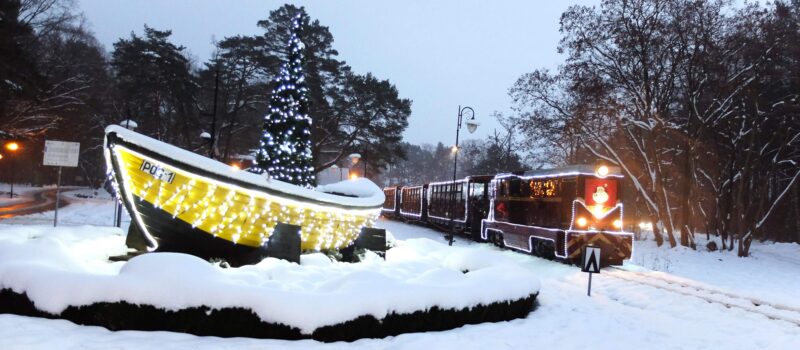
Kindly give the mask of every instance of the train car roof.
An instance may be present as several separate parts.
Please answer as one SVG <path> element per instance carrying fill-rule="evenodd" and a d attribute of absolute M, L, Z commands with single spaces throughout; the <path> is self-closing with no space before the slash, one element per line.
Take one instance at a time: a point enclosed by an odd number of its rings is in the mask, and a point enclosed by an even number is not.
<path fill-rule="evenodd" d="M 549 177 L 572 176 L 583 175 L 596 176 L 596 167 L 592 165 L 582 164 L 577 165 L 572 165 L 556 168 L 531 170 L 524 172 L 520 177 Z M 622 177 L 621 170 L 618 166 L 608 166 L 609 171 L 607 176 Z"/>
<path fill-rule="evenodd" d="M 490 180 L 494 178 L 496 176 L 494 175 L 473 175 L 466 177 L 471 180 Z"/>

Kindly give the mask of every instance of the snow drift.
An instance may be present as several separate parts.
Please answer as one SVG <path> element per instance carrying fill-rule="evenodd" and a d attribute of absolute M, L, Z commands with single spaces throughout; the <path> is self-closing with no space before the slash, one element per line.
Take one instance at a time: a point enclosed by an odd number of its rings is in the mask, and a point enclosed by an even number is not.
<path fill-rule="evenodd" d="M 148 253 L 126 262 L 109 262 L 106 257 L 124 251 L 123 237 L 118 229 L 104 228 L 80 228 L 28 227 L 8 228 L 0 238 L 0 290 L 7 291 L 0 298 L 9 298 L 8 291 L 27 296 L 35 309 L 49 315 L 71 314 L 82 307 L 90 309 L 99 304 L 151 306 L 165 312 L 204 308 L 208 310 L 245 310 L 267 324 L 284 326 L 293 329 L 299 337 L 309 337 L 313 334 L 326 334 L 329 340 L 352 340 L 352 336 L 336 337 L 339 332 L 362 328 L 365 322 L 377 328 L 391 319 L 403 319 L 398 324 L 423 323 L 412 331 L 443 329 L 484 321 L 468 313 L 473 309 L 485 315 L 495 315 L 487 320 L 504 320 L 527 315 L 539 290 L 539 282 L 532 273 L 493 251 L 477 252 L 458 247 L 452 247 L 427 239 L 414 239 L 397 242 L 398 246 L 388 251 L 384 260 L 374 255 L 357 264 L 335 262 L 318 253 L 303 256 L 300 265 L 270 258 L 257 264 L 238 268 L 224 268 L 189 255 L 173 253 Z M 366 336 L 382 336 L 398 333 L 391 330 L 379 330 Z M 421 321 L 432 316 L 438 326 L 428 327 Z M 458 320 L 460 316 L 468 322 L 442 325 L 443 320 Z M 502 308 L 514 308 L 513 312 Z"/>

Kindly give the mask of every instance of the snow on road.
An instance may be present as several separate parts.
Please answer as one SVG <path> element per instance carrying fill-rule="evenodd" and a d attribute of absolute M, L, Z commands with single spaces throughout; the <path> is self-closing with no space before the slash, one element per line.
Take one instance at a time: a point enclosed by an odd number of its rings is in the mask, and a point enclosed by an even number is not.
<path fill-rule="evenodd" d="M 78 326 L 64 320 L 49 320 L 0 314 L 0 349 L 108 349 L 218 349 L 222 348 L 253 349 L 556 349 L 795 349 L 800 342 L 800 326 L 737 308 L 614 277 L 619 272 L 604 271 L 593 279 L 592 297 L 586 297 L 587 276 L 574 267 L 510 251 L 502 251 L 501 255 L 536 274 L 541 282 L 540 306 L 525 319 L 500 323 L 473 325 L 449 331 L 409 334 L 383 339 L 365 339 L 350 343 L 325 344 L 313 341 L 290 341 L 205 337 L 166 332 L 110 331 L 97 327 Z M 684 280 L 738 294 L 743 294 L 798 307 L 800 302 L 794 300 L 800 292 L 800 264 L 797 244 L 753 244 L 753 258 L 741 259 L 730 253 L 712 253 L 687 250 L 658 248 L 647 242 L 636 242 L 635 258 L 624 267 L 655 276 Z M 108 225 L 112 222 L 113 206 L 109 200 L 94 198 L 75 203 L 64 209 L 66 221 L 76 225 L 82 220 L 91 225 Z M 441 233 L 424 228 L 381 219 L 377 225 L 387 228 L 397 240 L 421 237 L 444 241 Z M 455 244 L 473 250 L 477 256 L 482 252 L 498 252 L 496 247 L 458 239 Z M 0 221 L 0 236 L 5 225 L 37 223 L 43 214 Z"/>

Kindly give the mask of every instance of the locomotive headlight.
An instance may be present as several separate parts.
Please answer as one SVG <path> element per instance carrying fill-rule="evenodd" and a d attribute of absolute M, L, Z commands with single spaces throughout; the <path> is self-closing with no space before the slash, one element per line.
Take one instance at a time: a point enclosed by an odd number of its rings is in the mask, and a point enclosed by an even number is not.
<path fill-rule="evenodd" d="M 622 221 L 618 219 L 617 219 L 613 221 L 613 227 L 617 229 L 621 229 L 622 227 Z"/>
<path fill-rule="evenodd" d="M 597 176 L 602 178 L 606 177 L 609 173 L 609 169 L 607 166 L 603 165 L 602 165 L 596 168 L 596 174 Z"/>
<path fill-rule="evenodd" d="M 593 216 L 598 219 L 603 217 L 606 213 L 605 208 L 600 204 L 596 204 L 598 205 L 591 206 L 589 209 Z"/>
<path fill-rule="evenodd" d="M 583 217 L 579 217 L 578 219 L 577 217 L 576 224 L 580 227 L 585 227 L 587 224 L 587 220 Z"/>

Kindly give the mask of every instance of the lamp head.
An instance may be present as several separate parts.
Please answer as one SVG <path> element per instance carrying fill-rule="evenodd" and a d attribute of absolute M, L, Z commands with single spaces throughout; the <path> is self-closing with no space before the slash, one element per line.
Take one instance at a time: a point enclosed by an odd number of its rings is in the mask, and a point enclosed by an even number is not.
<path fill-rule="evenodd" d="M 474 133 L 480 124 L 476 119 L 475 121 L 474 115 L 472 118 L 466 121 L 467 131 L 468 129 L 469 133 Z"/>
<path fill-rule="evenodd" d="M 350 154 L 348 157 L 353 165 L 357 164 L 359 161 L 361 157 L 362 156 L 358 153 L 352 153 L 354 154 Z"/>
<path fill-rule="evenodd" d="M 132 120 L 124 120 L 119 124 L 129 130 L 133 130 L 137 128 L 138 127 L 138 123 Z"/>

